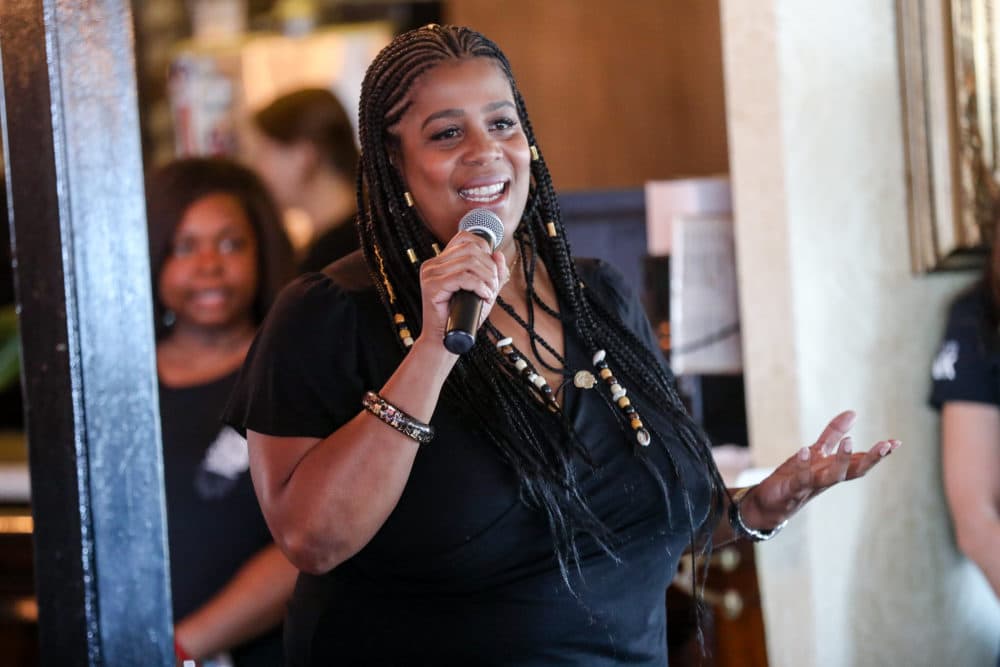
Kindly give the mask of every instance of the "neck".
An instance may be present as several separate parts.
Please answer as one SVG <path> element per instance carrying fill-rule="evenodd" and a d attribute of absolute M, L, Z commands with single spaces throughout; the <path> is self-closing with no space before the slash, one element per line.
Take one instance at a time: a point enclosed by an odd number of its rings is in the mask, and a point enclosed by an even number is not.
<path fill-rule="evenodd" d="M 302 196 L 296 207 L 302 209 L 311 219 L 316 236 L 338 225 L 356 210 L 355 187 L 338 173 L 327 170 L 318 170 L 304 187 Z"/>
<path fill-rule="evenodd" d="M 525 304 L 527 300 L 527 278 L 524 272 L 523 266 L 525 258 L 530 263 L 530 257 L 522 258 L 518 244 L 514 242 L 502 251 L 507 261 L 510 272 L 510 278 L 500 293 L 501 297 L 512 305 Z M 535 260 L 533 286 L 536 292 L 544 298 L 554 293 L 554 287 L 546 267 L 539 257 Z M 526 252 L 530 252 L 530 248 Z"/>
<path fill-rule="evenodd" d="M 231 353 L 234 349 L 238 349 L 252 341 L 255 331 L 252 319 L 248 318 L 231 325 L 216 328 L 200 327 L 178 322 L 171 333 L 163 342 L 175 348 L 202 353 L 211 352 Z"/>

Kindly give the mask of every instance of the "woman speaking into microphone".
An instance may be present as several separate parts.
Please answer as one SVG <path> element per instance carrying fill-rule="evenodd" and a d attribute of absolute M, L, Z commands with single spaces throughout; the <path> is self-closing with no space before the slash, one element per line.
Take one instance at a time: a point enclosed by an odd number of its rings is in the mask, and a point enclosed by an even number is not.
<path fill-rule="evenodd" d="M 362 153 L 357 222 L 362 250 L 294 283 L 278 299 L 257 337 L 228 410 L 228 421 L 248 434 L 252 475 L 265 517 L 278 544 L 301 572 L 286 622 L 286 652 L 291 665 L 663 665 L 666 659 L 664 592 L 684 551 L 710 549 L 710 535 L 760 540 L 772 537 L 805 502 L 838 481 L 859 477 L 899 444 L 884 440 L 865 452 L 854 452 L 846 433 L 854 418 L 850 412 L 836 416 L 814 445 L 801 448 L 760 485 L 730 494 L 719 476 L 704 435 L 685 412 L 638 301 L 609 265 L 571 257 L 552 183 L 507 59 L 493 42 L 466 28 L 430 25 L 397 37 L 370 65 L 363 83 L 359 124 Z M 444 345 L 452 298 L 462 291 L 477 295 L 481 312 L 472 347 L 459 356 Z M 475 208 L 488 210 L 502 223 L 498 247 L 472 231 L 458 231 L 458 221 Z"/>

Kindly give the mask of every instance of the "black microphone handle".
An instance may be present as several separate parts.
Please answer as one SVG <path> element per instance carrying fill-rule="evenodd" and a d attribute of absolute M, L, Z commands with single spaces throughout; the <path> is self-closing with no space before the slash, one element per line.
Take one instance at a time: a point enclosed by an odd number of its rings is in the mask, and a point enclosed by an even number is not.
<path fill-rule="evenodd" d="M 452 295 L 449 305 L 449 315 L 445 327 L 444 346 L 451 352 L 455 354 L 463 354 L 467 352 L 473 347 L 480 320 L 482 308 L 482 300 L 476 293 L 463 290 L 459 290 Z M 486 232 L 475 229 L 470 231 L 492 243 L 494 239 Z"/>
<path fill-rule="evenodd" d="M 451 352 L 455 354 L 464 354 L 473 347 L 482 309 L 482 300 L 478 294 L 464 290 L 460 290 L 452 295 L 449 307 L 449 315 L 445 329 L 444 345 Z"/>

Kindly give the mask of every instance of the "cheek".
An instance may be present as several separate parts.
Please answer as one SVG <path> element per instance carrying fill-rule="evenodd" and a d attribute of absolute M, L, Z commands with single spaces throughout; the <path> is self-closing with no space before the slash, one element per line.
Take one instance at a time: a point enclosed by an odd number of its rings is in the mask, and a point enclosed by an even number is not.
<path fill-rule="evenodd" d="M 414 146 L 405 141 L 401 148 L 401 167 L 400 172 L 408 188 L 414 190 L 439 187 L 447 181 L 453 169 L 454 159 L 447 154 L 422 146 Z"/>
<path fill-rule="evenodd" d="M 242 291 L 252 294 L 256 292 L 258 281 L 258 261 L 256 252 L 249 252 L 232 258 L 230 265 L 230 273 L 242 289 Z"/>
<path fill-rule="evenodd" d="M 157 284 L 157 292 L 160 300 L 169 307 L 175 300 L 175 294 L 181 289 L 183 289 L 184 277 L 184 273 L 181 267 L 174 261 L 167 261 L 161 270 Z"/>

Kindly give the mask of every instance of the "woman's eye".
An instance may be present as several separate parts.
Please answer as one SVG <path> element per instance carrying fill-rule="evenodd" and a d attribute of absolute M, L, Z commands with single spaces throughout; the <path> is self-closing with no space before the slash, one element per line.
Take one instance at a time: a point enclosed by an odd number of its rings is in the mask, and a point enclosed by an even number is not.
<path fill-rule="evenodd" d="M 195 243 L 192 241 L 187 239 L 183 239 L 173 244 L 172 253 L 174 256 L 181 257 L 189 255 L 193 253 L 195 248 Z"/>
<path fill-rule="evenodd" d="M 496 130 L 508 130 L 513 128 L 517 126 L 517 121 L 513 119 L 509 118 L 502 118 L 493 122 L 492 127 Z"/>
<path fill-rule="evenodd" d="M 242 238 L 234 237 L 232 238 L 225 238 L 219 241 L 218 248 L 220 253 L 227 254 L 236 253 L 242 251 L 247 246 L 247 241 Z"/>
<path fill-rule="evenodd" d="M 432 141 L 440 141 L 454 139 L 458 137 L 460 133 L 459 129 L 455 127 L 450 127 L 436 133 L 431 136 Z"/>

